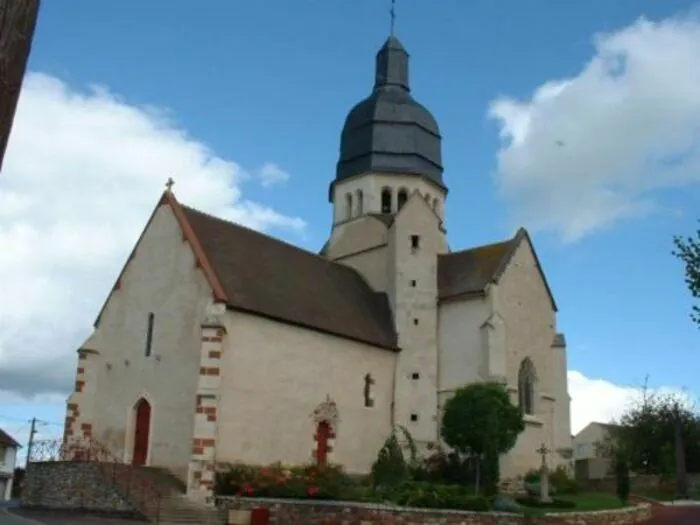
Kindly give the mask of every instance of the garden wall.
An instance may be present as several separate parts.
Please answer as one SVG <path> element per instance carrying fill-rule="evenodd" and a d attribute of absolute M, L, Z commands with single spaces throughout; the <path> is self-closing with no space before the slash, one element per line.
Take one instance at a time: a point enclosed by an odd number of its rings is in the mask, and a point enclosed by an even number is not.
<path fill-rule="evenodd" d="M 675 492 L 676 480 L 674 476 L 667 477 L 663 477 L 656 475 L 632 475 L 630 478 L 631 494 L 637 493 L 642 494 L 649 491 L 654 491 L 660 489 L 667 489 Z M 586 487 L 598 491 L 612 493 L 616 493 L 616 479 L 612 477 L 595 480 L 590 480 L 580 484 Z M 688 474 L 688 487 L 690 491 L 695 493 L 700 492 L 700 474 Z"/>
<path fill-rule="evenodd" d="M 646 504 L 621 509 L 586 513 L 569 512 L 528 518 L 523 516 L 503 513 L 485 513 L 458 511 L 416 509 L 375 504 L 322 501 L 296 500 L 283 500 L 256 498 L 240 498 L 229 497 L 218 499 L 218 505 L 225 509 L 251 510 L 255 508 L 268 508 L 270 513 L 270 525 L 285 525 L 293 523 L 303 523 L 307 525 L 376 525 L 432 524 L 449 525 L 579 525 L 583 522 L 587 525 L 628 525 L 646 522 L 651 516 L 650 506 Z"/>
<path fill-rule="evenodd" d="M 131 516 L 137 515 L 133 507 L 105 478 L 98 462 L 30 462 L 25 472 L 20 501 L 22 506 L 29 508 L 96 511 L 108 514 Z"/>

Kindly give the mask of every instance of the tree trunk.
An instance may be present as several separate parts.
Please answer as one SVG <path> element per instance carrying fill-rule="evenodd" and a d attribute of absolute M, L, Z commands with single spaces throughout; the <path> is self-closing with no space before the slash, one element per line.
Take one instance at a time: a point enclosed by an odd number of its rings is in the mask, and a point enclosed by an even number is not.
<path fill-rule="evenodd" d="M 476 455 L 475 481 L 475 496 L 479 495 L 480 484 L 481 462 L 481 457 Z"/>
<path fill-rule="evenodd" d="M 0 170 L 2 164 L 10 133 L 22 82 L 26 68 L 37 19 L 40 0 L 0 0 Z"/>

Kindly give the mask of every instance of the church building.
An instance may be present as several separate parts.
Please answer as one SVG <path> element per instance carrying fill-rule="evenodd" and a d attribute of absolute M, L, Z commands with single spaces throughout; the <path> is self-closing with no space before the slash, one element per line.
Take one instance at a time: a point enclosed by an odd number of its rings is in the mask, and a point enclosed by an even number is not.
<path fill-rule="evenodd" d="M 501 242 L 454 251 L 449 248 L 445 218 L 448 190 L 443 174 L 440 131 L 433 115 L 412 97 L 409 82 L 409 56 L 399 40 L 392 35 L 378 51 L 373 91 L 350 111 L 343 127 L 335 179 L 330 183 L 329 198 L 333 211 L 330 237 L 319 255 L 179 203 L 170 187 L 163 193 L 96 320 L 93 333 L 79 349 L 75 388 L 67 402 L 65 440 L 97 439 L 125 462 L 166 468 L 186 483 L 191 498 L 210 496 L 216 464 L 241 462 L 251 464 L 340 463 L 350 473 L 367 473 L 382 445 L 397 424 L 407 428 L 423 451 L 440 444 L 441 407 L 457 388 L 478 381 L 500 381 L 523 411 L 526 427 L 513 450 L 502 458 L 501 477 L 514 477 L 540 465 L 539 446 L 547 446 L 549 466 L 570 465 L 571 438 L 565 338 L 556 328 L 557 307 L 527 231 L 522 229 Z"/>

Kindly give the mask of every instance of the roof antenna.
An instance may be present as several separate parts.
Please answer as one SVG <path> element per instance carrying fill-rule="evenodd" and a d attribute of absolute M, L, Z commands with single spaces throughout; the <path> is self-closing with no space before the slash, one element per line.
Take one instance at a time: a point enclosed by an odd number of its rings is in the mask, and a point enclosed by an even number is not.
<path fill-rule="evenodd" d="M 395 9 L 395 0 L 391 0 L 390 17 L 391 22 L 390 23 L 390 35 L 394 37 L 395 29 L 395 20 L 396 16 Z"/>

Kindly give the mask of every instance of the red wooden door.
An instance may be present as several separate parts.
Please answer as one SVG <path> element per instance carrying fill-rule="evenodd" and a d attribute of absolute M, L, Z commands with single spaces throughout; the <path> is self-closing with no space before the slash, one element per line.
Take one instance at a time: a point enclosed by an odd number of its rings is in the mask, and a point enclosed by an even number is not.
<path fill-rule="evenodd" d="M 147 460 L 148 452 L 150 429 L 151 408 L 149 403 L 145 399 L 141 399 L 136 406 L 133 453 L 132 464 L 138 466 L 145 465 Z"/>
<path fill-rule="evenodd" d="M 318 423 L 316 435 L 316 442 L 317 446 L 316 451 L 316 459 L 318 465 L 324 465 L 327 463 L 329 448 L 329 440 L 331 433 L 330 425 L 326 420 Z"/>

